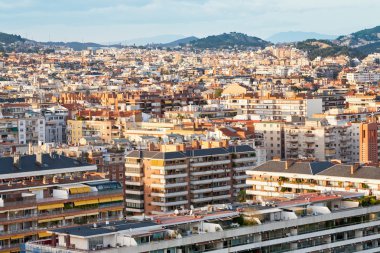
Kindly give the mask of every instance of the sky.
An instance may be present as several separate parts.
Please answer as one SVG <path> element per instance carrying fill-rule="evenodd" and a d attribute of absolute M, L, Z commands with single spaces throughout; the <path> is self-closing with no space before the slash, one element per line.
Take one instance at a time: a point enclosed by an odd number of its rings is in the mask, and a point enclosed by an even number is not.
<path fill-rule="evenodd" d="M 380 0 L 375 0 L 0 0 L 0 31 L 19 35 L 38 41 L 47 41 L 114 42 L 161 35 L 178 35 L 202 37 L 225 32 L 240 32 L 260 37 L 264 39 L 277 32 L 296 31 L 315 32 L 333 35 L 341 35 L 380 25 Z"/>

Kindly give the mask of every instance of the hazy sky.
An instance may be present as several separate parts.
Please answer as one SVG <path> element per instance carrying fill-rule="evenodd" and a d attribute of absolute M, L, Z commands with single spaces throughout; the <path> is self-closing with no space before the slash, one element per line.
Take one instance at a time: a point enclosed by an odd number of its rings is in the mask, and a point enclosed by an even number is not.
<path fill-rule="evenodd" d="M 264 38 L 281 31 L 306 31 L 337 35 L 350 33 L 362 29 L 380 25 L 380 0 L 375 0 L 0 0 L 0 31 L 4 32 L 20 34 L 31 39 L 42 41 L 81 41 L 110 42 L 168 34 L 193 35 L 201 37 L 207 35 L 233 31 L 246 33 Z"/>

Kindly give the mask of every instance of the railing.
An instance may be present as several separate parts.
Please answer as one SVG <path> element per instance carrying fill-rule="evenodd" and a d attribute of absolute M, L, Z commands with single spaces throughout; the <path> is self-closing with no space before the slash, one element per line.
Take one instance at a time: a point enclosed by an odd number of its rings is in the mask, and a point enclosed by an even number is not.
<path fill-rule="evenodd" d="M 4 210 L 5 209 L 11 209 L 8 211 L 12 211 L 12 208 L 16 207 L 23 206 L 31 207 L 32 210 L 33 206 L 35 208 L 39 205 L 45 205 L 49 203 L 58 201 L 62 202 L 66 198 L 59 198 L 51 197 L 50 199 L 46 198 L 47 199 L 42 199 L 45 201 L 37 200 L 28 200 L 22 201 L 6 202 L 5 201 L 4 206 L 0 207 L 0 209 Z M 71 200 L 84 198 L 97 196 L 101 196 L 117 194 L 123 194 L 123 189 L 114 189 L 116 190 L 111 190 L 94 192 L 79 194 L 69 195 L 67 199 Z M 4 218 L 0 218 L 0 220 L 2 219 Z"/>

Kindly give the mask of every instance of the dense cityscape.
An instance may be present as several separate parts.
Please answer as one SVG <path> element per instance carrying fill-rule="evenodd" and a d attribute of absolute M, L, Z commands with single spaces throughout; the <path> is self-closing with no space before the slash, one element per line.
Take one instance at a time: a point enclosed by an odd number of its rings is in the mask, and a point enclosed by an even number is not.
<path fill-rule="evenodd" d="M 198 38 L 193 36 L 165 43 L 153 42 L 142 45 L 107 44 L 72 42 L 42 42 L 6 33 L 0 33 L 0 252 L 61 253 L 100 252 L 105 253 L 142 252 L 146 253 L 241 252 L 320 252 L 326 253 L 361 252 L 380 252 L 380 76 L 380 25 L 330 39 L 313 37 L 296 41 L 271 41 L 235 32 Z"/>

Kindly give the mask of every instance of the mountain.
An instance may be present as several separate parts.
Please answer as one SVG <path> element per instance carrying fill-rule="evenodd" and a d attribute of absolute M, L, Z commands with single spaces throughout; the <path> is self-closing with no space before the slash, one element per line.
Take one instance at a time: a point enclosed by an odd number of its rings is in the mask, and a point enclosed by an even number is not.
<path fill-rule="evenodd" d="M 308 54 L 309 59 L 314 60 L 317 56 L 324 57 L 329 57 L 333 56 L 346 55 L 352 57 L 363 58 L 364 56 L 359 50 L 345 46 L 342 46 L 338 45 L 331 41 L 327 40 L 321 40 L 312 39 L 308 40 L 296 43 L 295 46 L 300 50 L 307 52 Z"/>
<path fill-rule="evenodd" d="M 310 39 L 327 40 L 332 40 L 337 38 L 339 36 L 323 34 L 312 32 L 291 31 L 287 32 L 283 32 L 277 33 L 267 38 L 267 40 L 273 43 L 284 43 L 297 42 L 306 40 Z"/>
<path fill-rule="evenodd" d="M 181 35 L 172 35 L 168 34 L 170 35 L 162 35 L 150 37 L 146 37 L 133 39 L 119 42 L 114 44 L 130 45 L 143 46 L 150 44 L 163 44 L 173 42 L 173 41 L 185 38 L 185 36 Z"/>
<path fill-rule="evenodd" d="M 198 39 L 198 38 L 194 36 L 189 36 L 191 37 L 188 37 L 173 41 L 168 43 L 160 44 L 158 46 L 171 48 L 175 47 L 188 44 L 193 41 L 199 40 Z"/>
<path fill-rule="evenodd" d="M 259 48 L 263 48 L 271 44 L 271 43 L 254 36 L 249 36 L 245 34 L 241 33 L 232 32 L 230 33 L 225 33 L 218 35 L 214 35 L 193 41 L 189 43 L 193 48 L 204 49 L 208 48 L 213 49 L 217 49 L 233 47 L 248 48 L 252 47 Z"/>
<path fill-rule="evenodd" d="M 19 35 L 16 35 L 4 33 L 0 32 L 0 44 L 6 45 L 11 44 L 17 42 L 23 42 L 27 40 L 23 38 Z"/>
<path fill-rule="evenodd" d="M 349 35 L 341 36 L 337 38 L 336 43 L 343 46 L 356 47 L 366 46 L 367 45 L 380 42 L 380 26 L 376 26 L 376 27 L 368 29 L 366 29 L 353 33 Z"/>

